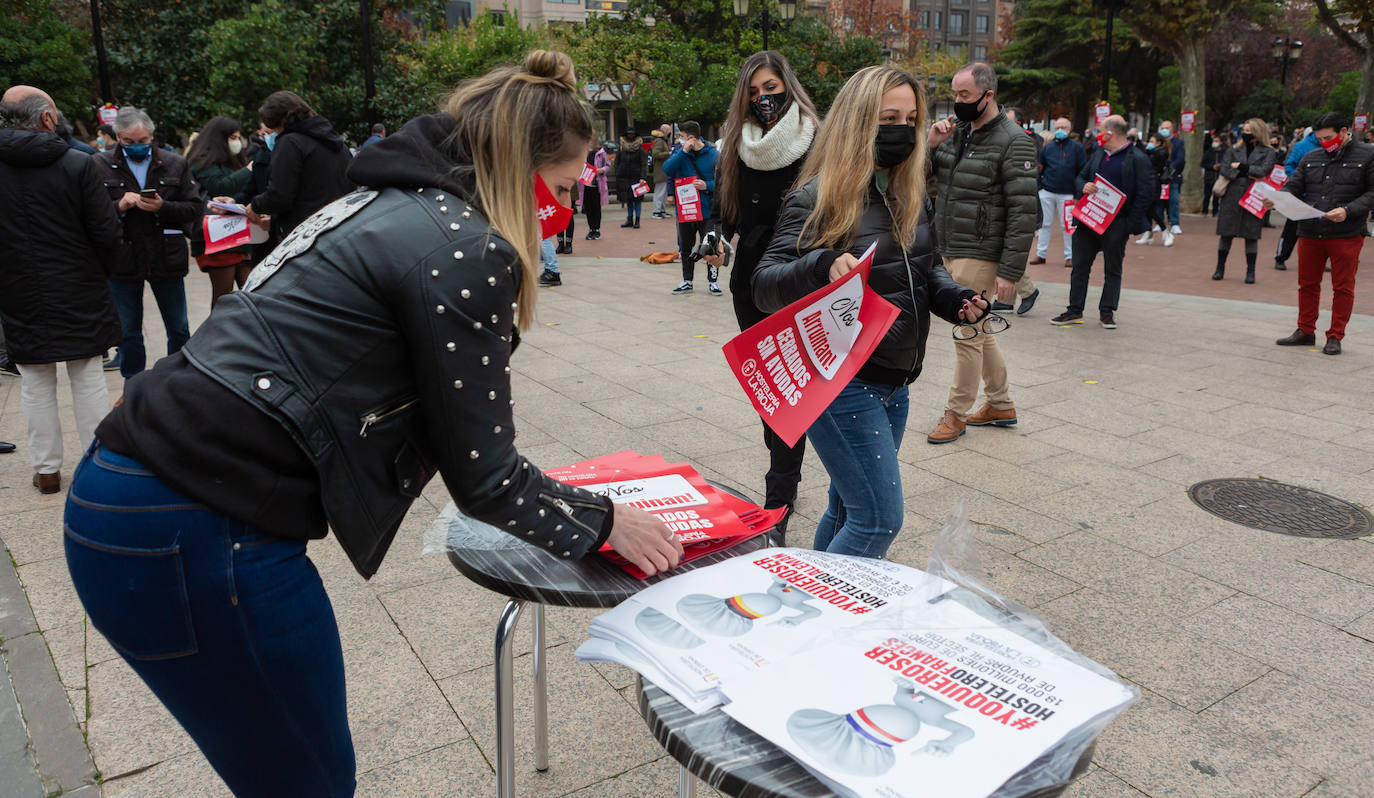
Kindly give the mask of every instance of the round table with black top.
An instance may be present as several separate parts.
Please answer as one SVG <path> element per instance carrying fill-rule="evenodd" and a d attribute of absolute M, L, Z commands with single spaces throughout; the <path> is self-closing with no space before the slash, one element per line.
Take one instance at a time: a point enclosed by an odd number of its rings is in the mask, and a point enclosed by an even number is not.
<path fill-rule="evenodd" d="M 607 559 L 593 554 L 578 560 L 565 560 L 500 530 L 458 515 L 450 522 L 445 548 L 452 563 L 468 580 L 510 598 L 498 620 L 495 638 L 496 773 L 498 798 L 511 798 L 514 794 L 513 633 L 524 608 L 532 605 L 534 646 L 533 651 L 535 767 L 542 771 L 548 768 L 546 664 L 544 646 L 544 605 L 580 608 L 611 608 L 648 586 L 685 572 L 785 542 L 771 530 L 724 551 L 716 552 L 654 577 L 638 580 Z M 743 497 L 736 491 L 711 482 L 715 488 Z"/>
<path fill-rule="evenodd" d="M 690 798 L 695 795 L 693 775 L 720 792 L 735 798 L 827 798 L 835 793 L 778 747 L 729 716 L 720 707 L 698 714 L 693 713 L 657 686 L 640 677 L 636 679 L 639 709 L 655 738 L 680 765 L 679 798 Z M 1086 747 L 1078 757 L 1072 773 L 1064 783 L 1027 790 L 1017 787 L 1021 775 L 1038 768 L 1052 755 L 1045 755 L 1030 764 L 993 794 L 992 798 L 1056 798 L 1066 790 L 1070 781 L 1087 771 L 1096 742 L 1088 741 Z"/>

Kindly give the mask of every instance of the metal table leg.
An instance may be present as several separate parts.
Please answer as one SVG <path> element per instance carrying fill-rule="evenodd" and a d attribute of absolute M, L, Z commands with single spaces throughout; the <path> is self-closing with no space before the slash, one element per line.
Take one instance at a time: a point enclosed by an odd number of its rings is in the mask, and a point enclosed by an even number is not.
<path fill-rule="evenodd" d="M 546 771 L 548 767 L 548 732 L 547 699 L 544 605 L 536 603 L 533 608 L 533 627 L 534 645 L 532 659 L 534 686 L 534 742 L 535 766 L 538 771 Z"/>
<path fill-rule="evenodd" d="M 497 738 L 496 745 L 496 769 L 498 798 L 514 798 L 515 789 L 514 768 L 514 757 L 513 642 L 512 638 L 525 602 L 511 599 L 504 609 L 499 620 L 495 640 L 495 685 Z"/>
<path fill-rule="evenodd" d="M 680 798 L 696 798 L 696 783 L 692 774 L 685 766 L 680 764 L 679 769 L 679 794 Z"/>

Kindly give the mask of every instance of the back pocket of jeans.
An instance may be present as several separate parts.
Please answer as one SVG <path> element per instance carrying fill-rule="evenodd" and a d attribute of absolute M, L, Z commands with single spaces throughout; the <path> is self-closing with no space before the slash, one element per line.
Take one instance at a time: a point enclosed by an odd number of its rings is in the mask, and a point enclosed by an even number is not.
<path fill-rule="evenodd" d="M 170 659 L 197 653 L 197 648 L 179 546 L 146 549 L 106 545 L 85 538 L 65 528 L 66 559 L 76 591 L 93 625 L 119 652 L 138 660 Z"/>

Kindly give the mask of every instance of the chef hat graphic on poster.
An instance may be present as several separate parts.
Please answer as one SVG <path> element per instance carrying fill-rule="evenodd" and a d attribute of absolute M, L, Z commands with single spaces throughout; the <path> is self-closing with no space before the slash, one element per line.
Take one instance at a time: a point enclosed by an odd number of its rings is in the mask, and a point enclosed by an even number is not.
<path fill-rule="evenodd" d="M 784 607 L 798 610 L 800 614 L 775 621 L 781 625 L 794 626 L 822 614 L 820 610 L 804 603 L 816 599 L 813 595 L 797 588 L 782 580 L 774 580 L 765 593 L 747 593 L 723 598 L 706 594 L 690 594 L 680 599 L 676 606 L 677 611 L 692 624 L 711 634 L 729 637 L 742 635 L 752 630 L 754 621 L 777 612 Z"/>
<path fill-rule="evenodd" d="M 948 755 L 956 746 L 975 737 L 971 729 L 948 718 L 955 708 L 923 691 L 917 691 L 910 680 L 899 678 L 891 703 L 868 705 L 843 714 L 817 709 L 802 709 L 792 713 L 787 722 L 787 730 L 795 742 L 811 756 L 835 770 L 859 776 L 875 777 L 886 773 L 895 763 L 895 747 L 916 737 L 923 724 L 945 729 L 951 733 L 945 738 L 929 742 L 913 753 L 920 754 Z"/>
<path fill-rule="evenodd" d="M 652 640 L 677 649 L 691 649 L 702 645 L 706 642 L 670 617 L 651 607 L 648 607 L 636 614 L 634 622 L 639 631 Z"/>

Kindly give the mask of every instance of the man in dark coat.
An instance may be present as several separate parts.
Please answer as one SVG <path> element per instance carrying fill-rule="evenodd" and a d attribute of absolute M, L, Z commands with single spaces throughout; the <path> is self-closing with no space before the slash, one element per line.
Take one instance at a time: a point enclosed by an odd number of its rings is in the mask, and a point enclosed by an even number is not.
<path fill-rule="evenodd" d="M 123 335 L 120 347 L 120 373 L 127 379 L 145 370 L 146 354 L 143 333 L 143 302 L 145 281 L 151 288 L 167 332 L 168 354 L 176 353 L 190 336 L 183 277 L 188 273 L 189 256 L 185 230 L 194 223 L 198 226 L 205 209 L 199 188 L 184 157 L 153 146 L 154 124 L 143 110 L 129 106 L 120 109 L 114 125 L 119 145 L 113 150 L 93 156 L 109 200 L 114 203 L 123 220 L 124 248 L 110 280 L 110 290 L 118 311 Z"/>
<path fill-rule="evenodd" d="M 1320 115 L 1312 126 L 1318 147 L 1303 156 L 1283 189 L 1326 214 L 1322 218 L 1300 221 L 1297 227 L 1299 306 L 1297 329 L 1290 335 L 1275 342 L 1283 346 L 1309 346 L 1314 344 L 1323 275 L 1329 259 L 1332 279 L 1332 312 L 1323 352 L 1331 356 L 1340 354 L 1346 325 L 1353 310 L 1355 278 L 1366 232 L 1366 220 L 1374 206 L 1374 145 L 1355 142 L 1349 128 L 1349 119 L 1334 111 Z"/>
<path fill-rule="evenodd" d="M 248 207 L 249 215 L 256 222 L 261 215 L 271 215 L 273 235 L 282 240 L 299 224 L 327 204 L 353 190 L 353 185 L 345 174 L 353 159 L 345 143 L 326 118 L 317 114 L 303 99 L 291 92 L 282 91 L 271 94 L 258 111 L 267 132 L 263 139 L 271 154 L 271 166 L 267 189 L 253 197 Z"/>
<path fill-rule="evenodd" d="M 92 440 L 96 426 L 110 407 L 101 361 L 102 354 L 119 340 L 118 322 L 105 280 L 121 249 L 121 225 L 91 157 L 72 149 L 55 132 L 58 113 L 49 95 L 33 87 L 15 86 L 5 92 L 0 109 L 4 129 L 0 129 L 0 318 L 6 333 L 5 344 L 22 377 L 21 393 L 35 487 L 46 494 L 59 491 L 63 452 L 57 400 L 57 363 L 65 363 L 72 387 L 75 416 L 82 445 Z"/>
<path fill-rule="evenodd" d="M 1123 204 L 1109 226 L 1100 235 L 1080 221 L 1073 236 L 1069 303 L 1065 312 L 1051 319 L 1051 323 L 1062 326 L 1082 323 L 1092 265 L 1098 253 L 1102 252 L 1104 264 L 1104 284 L 1099 302 L 1100 324 L 1107 329 L 1116 329 L 1115 311 L 1118 305 L 1126 241 L 1129 236 L 1150 230 L 1147 212 L 1157 196 L 1154 173 L 1148 156 L 1127 138 L 1127 125 L 1123 117 L 1112 114 L 1101 125 L 1101 145 L 1092 155 L 1076 179 L 1075 196 L 1097 192 L 1096 179 L 1100 177 L 1125 193 Z"/>

